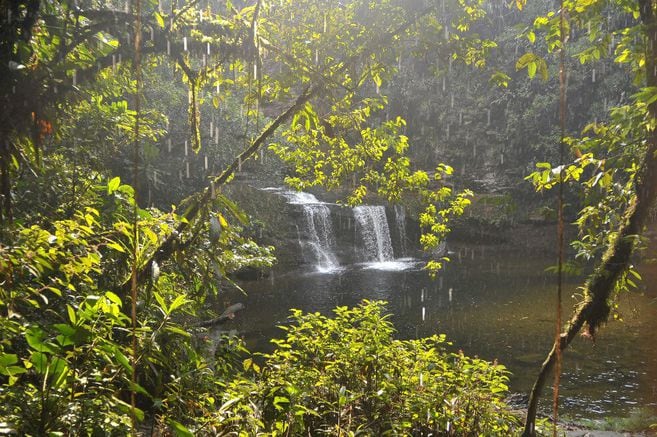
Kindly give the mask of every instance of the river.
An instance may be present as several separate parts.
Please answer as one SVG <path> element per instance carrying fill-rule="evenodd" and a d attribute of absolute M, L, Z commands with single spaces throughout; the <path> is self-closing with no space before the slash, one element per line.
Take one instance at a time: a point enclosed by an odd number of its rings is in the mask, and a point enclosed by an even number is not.
<path fill-rule="evenodd" d="M 325 259 L 320 269 L 311 264 L 275 268 L 269 277 L 242 283 L 248 295 L 239 299 L 247 305 L 230 327 L 241 333 L 252 350 L 270 350 L 269 340 L 282 334 L 275 326 L 287 323 L 290 307 L 329 314 L 334 306 L 354 306 L 364 299 L 386 300 L 400 338 L 415 338 L 438 333 L 445 333 L 455 349 L 461 349 L 467 354 L 501 362 L 512 372 L 510 386 L 511 393 L 528 393 L 553 338 L 556 287 L 554 274 L 545 273 L 545 268 L 554 262 L 546 254 L 523 247 L 505 245 L 477 245 L 454 242 L 448 245 L 450 261 L 435 280 L 422 270 L 422 261 L 410 258 L 354 262 L 326 268 L 326 254 L 319 254 Z M 565 355 L 561 391 L 561 415 L 576 418 L 628 417 L 641 408 L 657 415 L 657 350 L 654 346 L 654 336 L 657 331 L 657 264 L 648 260 L 639 267 L 644 279 L 639 291 L 622 295 L 618 311 L 623 321 L 614 320 L 601 329 L 594 343 L 585 339 L 577 339 Z M 564 307 L 568 315 L 576 299 L 581 278 L 567 280 Z M 548 400 L 543 403 L 544 412 L 549 410 Z"/>

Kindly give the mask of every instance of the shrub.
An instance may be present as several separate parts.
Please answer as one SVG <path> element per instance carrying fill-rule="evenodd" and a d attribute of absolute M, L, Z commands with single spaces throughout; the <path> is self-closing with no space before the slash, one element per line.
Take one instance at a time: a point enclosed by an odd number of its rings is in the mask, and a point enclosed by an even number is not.
<path fill-rule="evenodd" d="M 292 312 L 293 325 L 284 327 L 286 338 L 272 341 L 278 346 L 273 353 L 264 356 L 265 360 L 262 370 L 250 360 L 245 361 L 245 368 L 255 369 L 258 375 L 256 382 L 237 380 L 228 386 L 224 404 L 217 414 L 217 422 L 223 432 L 235 431 L 247 436 L 263 433 L 294 435 L 356 435 L 508 435 L 516 429 L 518 422 L 502 400 L 507 390 L 508 373 L 502 365 L 446 351 L 445 335 L 416 340 L 394 340 L 395 331 L 384 310 L 384 302 L 365 302 L 352 309 L 341 307 L 334 310 L 335 318 L 329 318 L 318 313 L 304 314 L 297 309 Z"/>

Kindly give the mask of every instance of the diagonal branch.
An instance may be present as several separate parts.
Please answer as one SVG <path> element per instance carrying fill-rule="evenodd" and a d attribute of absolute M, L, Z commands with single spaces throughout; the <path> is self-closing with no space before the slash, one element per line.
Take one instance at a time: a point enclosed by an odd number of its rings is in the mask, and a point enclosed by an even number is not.
<path fill-rule="evenodd" d="M 205 205 L 209 204 L 212 199 L 212 186 L 219 186 L 225 184 L 242 163 L 254 155 L 270 136 L 276 131 L 279 126 L 288 120 L 310 100 L 323 87 L 317 86 L 313 88 L 306 88 L 291 106 L 266 127 L 250 146 L 237 156 L 231 164 L 221 173 L 211 180 L 211 185 L 201 190 L 200 195 L 183 214 L 184 219 L 178 226 L 176 230 L 164 240 L 138 273 L 137 277 L 140 284 L 145 282 L 149 277 L 151 266 L 153 262 L 160 264 L 170 258 L 176 250 L 188 248 L 189 242 L 179 242 L 178 235 L 190 228 L 190 224 L 198 215 Z M 121 286 L 121 291 L 125 296 L 131 285 L 128 281 Z"/>
<path fill-rule="evenodd" d="M 257 138 L 253 140 L 249 146 L 239 154 L 223 172 L 211 179 L 211 184 L 195 195 L 191 196 L 191 204 L 183 214 L 183 219 L 176 230 L 163 240 L 158 247 L 146 261 L 137 274 L 137 282 L 142 285 L 149 277 L 153 262 L 160 264 L 170 258 L 177 250 L 186 248 L 189 244 L 179 240 L 178 236 L 189 229 L 191 224 L 198 216 L 201 211 L 212 201 L 213 187 L 217 187 L 227 183 L 241 164 L 253 156 L 275 132 L 281 124 L 286 122 L 312 98 L 325 88 L 325 82 L 320 81 L 316 83 L 307 85 L 292 104 L 263 130 Z M 394 29 L 385 33 L 378 39 L 343 61 L 337 63 L 332 74 L 339 74 L 347 70 L 351 64 L 367 56 L 375 50 L 383 46 L 415 24 L 419 19 L 427 14 L 432 9 L 428 8 L 421 13 Z M 130 290 L 130 281 L 126 281 L 119 287 L 119 293 L 123 296 L 127 296 Z"/>

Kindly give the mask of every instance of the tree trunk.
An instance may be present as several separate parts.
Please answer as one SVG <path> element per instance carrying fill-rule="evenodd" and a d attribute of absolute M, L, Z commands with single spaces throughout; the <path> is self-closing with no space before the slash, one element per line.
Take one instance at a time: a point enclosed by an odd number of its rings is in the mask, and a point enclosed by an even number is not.
<path fill-rule="evenodd" d="M 0 223 L 4 224 L 7 223 L 12 223 L 13 219 L 12 211 L 11 192 L 11 181 L 9 171 L 10 156 L 9 147 L 6 141 L 0 140 L 0 194 L 2 197 L 2 204 L 0 207 Z"/>
<path fill-rule="evenodd" d="M 647 146 L 642 165 L 635 182 L 635 197 L 626 209 L 615 240 L 611 243 L 593 274 L 589 277 L 585 285 L 585 299 L 578 307 L 557 344 L 556 341 L 544 362 L 530 394 L 527 416 L 523 436 L 527 437 L 535 435 L 535 423 L 538 401 L 548 376 L 553 369 L 556 361 L 557 349 L 565 350 L 585 324 L 588 335 L 594 335 L 596 330 L 606 321 L 610 312 L 610 299 L 618 278 L 628 269 L 635 244 L 642 230 L 657 195 L 657 128 L 648 133 Z M 642 21 L 646 27 L 647 42 L 646 47 L 646 87 L 657 87 L 657 22 L 654 9 L 655 0 L 639 0 Z M 653 120 L 657 120 L 657 101 L 648 106 L 649 117 Z"/>

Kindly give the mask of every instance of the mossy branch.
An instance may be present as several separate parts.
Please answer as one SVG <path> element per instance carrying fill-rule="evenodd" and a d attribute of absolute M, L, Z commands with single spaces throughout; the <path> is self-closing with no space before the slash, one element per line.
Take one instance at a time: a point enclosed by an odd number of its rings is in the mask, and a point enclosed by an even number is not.
<path fill-rule="evenodd" d="M 615 239 L 611 242 L 597 267 L 585 283 L 585 298 L 577 308 L 566 328 L 547 356 L 531 391 L 523 436 L 527 437 L 535 435 L 535 425 L 538 401 L 548 376 L 556 364 L 557 348 L 564 351 L 580 331 L 585 327 L 587 336 L 592 336 L 606 322 L 610 313 L 612 294 L 619 279 L 629 268 L 637 237 L 642 231 L 657 196 L 657 128 L 648 133 L 647 147 L 640 170 L 636 177 L 634 197 L 625 211 Z M 657 87 L 657 20 L 653 11 L 654 0 L 639 0 L 642 21 L 646 26 L 646 35 L 649 42 L 646 46 L 646 87 Z M 657 101 L 648 106 L 649 117 L 657 121 Z"/>

